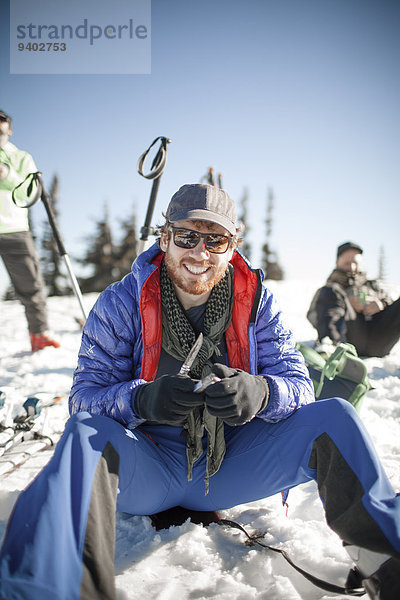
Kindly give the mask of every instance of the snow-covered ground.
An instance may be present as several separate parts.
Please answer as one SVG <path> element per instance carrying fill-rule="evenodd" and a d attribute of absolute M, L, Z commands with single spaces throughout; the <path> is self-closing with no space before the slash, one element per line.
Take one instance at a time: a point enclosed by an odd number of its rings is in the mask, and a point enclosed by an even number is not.
<path fill-rule="evenodd" d="M 315 587 L 290 567 L 282 557 L 258 548 L 245 546 L 243 534 L 213 525 L 206 529 L 190 522 L 156 533 L 147 517 L 118 515 L 117 523 L 116 580 L 118 600 L 152 599 L 285 600 L 321 600 L 332 596 Z M 61 349 L 48 348 L 35 354 L 30 353 L 22 306 L 16 302 L 1 302 L 0 365 L 0 386 L 15 405 L 20 406 L 27 396 L 40 392 L 63 396 L 61 402 L 47 410 L 45 433 L 61 432 L 67 415 L 67 399 L 80 341 L 80 330 L 74 317 L 80 317 L 79 307 L 75 298 L 50 298 L 48 302 L 52 330 L 61 343 Z M 335 534 L 327 527 L 315 484 L 309 483 L 292 490 L 289 497 L 289 509 L 287 517 L 278 496 L 236 507 L 221 513 L 224 517 L 240 521 L 249 531 L 261 530 L 266 532 L 265 542 L 285 549 L 297 564 L 321 578 L 343 586 L 350 564 L 348 557 Z M 400 492 L 400 343 L 384 359 L 370 358 L 365 361 L 374 387 L 366 396 L 361 412 L 361 416 L 372 437 L 395 490 Z M 294 332 L 297 342 L 314 340 L 314 331 L 305 318 L 305 313 L 318 282 L 303 282 L 289 281 L 270 284 L 278 299 L 288 324 Z M 0 476 L 0 540 L 4 534 L 6 523 L 16 497 L 51 456 L 51 449 L 38 453 L 9 474 Z M 94 294 L 84 297 L 88 310 L 95 299 Z M 397 297 L 400 291 L 399 286 L 392 286 L 393 297 Z M 343 600 L 346 596 L 335 596 Z"/>

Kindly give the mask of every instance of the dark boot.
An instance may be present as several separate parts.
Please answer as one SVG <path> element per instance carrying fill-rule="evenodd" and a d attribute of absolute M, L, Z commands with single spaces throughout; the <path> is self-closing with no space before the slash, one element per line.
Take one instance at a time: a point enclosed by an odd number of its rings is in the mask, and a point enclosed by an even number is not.
<path fill-rule="evenodd" d="M 355 563 L 355 568 L 350 571 L 349 577 L 347 583 L 352 586 L 356 583 L 357 588 L 360 581 L 371 600 L 400 600 L 400 560 L 396 558 L 351 545 L 345 545 L 345 548 L 349 555 Z M 358 582 L 354 581 L 357 576 Z"/>
<path fill-rule="evenodd" d="M 151 515 L 150 516 L 152 523 L 156 530 L 167 529 L 171 526 L 178 526 L 183 524 L 188 519 L 197 524 L 201 524 L 206 527 L 212 523 L 216 523 L 221 519 L 216 511 L 196 511 L 177 506 L 162 512 Z"/>
<path fill-rule="evenodd" d="M 370 598 L 373 600 L 400 600 L 400 560 L 392 557 L 381 565 L 378 570 L 369 577 L 361 581 Z"/>

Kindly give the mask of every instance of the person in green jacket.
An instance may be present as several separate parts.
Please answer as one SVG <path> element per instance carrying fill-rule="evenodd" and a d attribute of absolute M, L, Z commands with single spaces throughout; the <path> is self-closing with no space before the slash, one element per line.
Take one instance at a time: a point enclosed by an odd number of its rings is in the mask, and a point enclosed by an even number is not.
<path fill-rule="evenodd" d="M 29 229 L 28 210 L 15 205 L 12 199 L 12 190 L 25 179 L 28 174 L 38 171 L 31 155 L 19 149 L 8 140 L 12 134 L 12 121 L 9 115 L 0 109 L 0 253 L 18 298 L 24 306 L 30 336 L 32 351 L 40 350 L 47 346 L 59 347 L 59 343 L 53 339 L 46 333 L 48 326 L 45 288 L 40 269 L 39 261 L 32 235 Z"/>

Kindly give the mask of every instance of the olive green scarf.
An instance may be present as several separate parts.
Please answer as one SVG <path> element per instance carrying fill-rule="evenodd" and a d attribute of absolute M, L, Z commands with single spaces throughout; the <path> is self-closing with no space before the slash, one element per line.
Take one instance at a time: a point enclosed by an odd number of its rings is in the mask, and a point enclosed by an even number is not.
<path fill-rule="evenodd" d="M 232 315 L 233 293 L 233 267 L 228 265 L 227 271 L 221 280 L 213 289 L 207 302 L 204 319 L 203 344 L 191 368 L 190 375 L 195 379 L 200 379 L 210 373 L 213 365 L 211 359 L 214 353 L 219 354 L 218 345 L 231 321 Z M 209 488 L 209 478 L 217 472 L 225 455 L 224 425 L 223 421 L 209 414 L 207 407 L 195 407 L 190 414 L 184 426 L 184 430 L 187 443 L 186 449 L 188 466 L 188 480 L 192 481 L 192 472 L 194 463 L 200 458 L 203 452 L 202 441 L 204 430 L 208 433 L 206 471 L 205 477 L 206 495 Z M 161 270 L 162 337 L 162 346 L 164 350 L 178 360 L 184 361 L 196 339 L 196 334 L 186 315 L 184 310 L 176 295 L 175 290 L 164 263 L 162 263 Z"/>

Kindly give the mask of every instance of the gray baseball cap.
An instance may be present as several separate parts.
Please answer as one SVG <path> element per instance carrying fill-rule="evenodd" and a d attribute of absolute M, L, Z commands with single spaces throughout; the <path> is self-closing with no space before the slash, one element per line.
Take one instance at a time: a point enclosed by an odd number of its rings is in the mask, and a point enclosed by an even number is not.
<path fill-rule="evenodd" d="M 212 185 L 206 184 L 186 184 L 181 187 L 172 197 L 166 212 L 167 219 L 172 223 L 179 221 L 199 219 L 219 224 L 226 229 L 233 235 L 236 233 L 236 211 L 235 204 L 226 191 Z"/>

